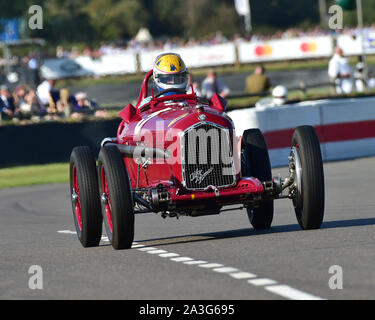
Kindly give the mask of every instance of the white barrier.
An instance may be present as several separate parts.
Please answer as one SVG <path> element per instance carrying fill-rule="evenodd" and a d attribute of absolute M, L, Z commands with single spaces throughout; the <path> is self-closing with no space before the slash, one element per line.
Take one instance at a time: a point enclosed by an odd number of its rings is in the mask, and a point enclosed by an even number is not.
<path fill-rule="evenodd" d="M 233 42 L 222 44 L 205 46 L 183 47 L 172 49 L 170 51 L 180 54 L 189 68 L 196 68 L 226 65 L 232 65 L 236 63 L 249 63 L 317 58 L 330 58 L 333 54 L 333 36 L 320 36 L 318 37 L 310 37 L 275 40 L 260 42 L 241 42 L 237 44 Z M 46 59 L 41 69 L 44 78 L 55 78 L 76 77 L 92 75 L 104 75 L 134 73 L 138 71 L 146 72 L 152 69 L 155 58 L 159 54 L 170 50 L 141 51 L 137 53 L 131 50 L 126 50 L 119 53 L 104 55 L 96 60 L 86 56 L 82 56 L 72 59 Z M 338 45 L 342 47 L 346 55 L 357 55 L 361 53 L 361 37 L 355 39 L 346 35 L 342 35 L 337 38 Z M 375 54 L 375 34 L 369 34 L 364 42 L 366 53 Z M 140 62 L 140 67 L 137 63 L 137 54 Z"/>
<path fill-rule="evenodd" d="M 327 161 L 348 159 L 375 155 L 375 98 L 337 99 L 312 101 L 278 107 L 259 108 L 236 110 L 228 113 L 235 125 L 237 136 L 242 136 L 244 130 L 252 128 L 259 128 L 264 134 L 269 148 L 271 160 L 273 167 L 284 166 L 288 164 L 291 140 L 295 127 L 303 125 L 311 125 L 315 127 L 321 144 L 323 159 Z"/>
<path fill-rule="evenodd" d="M 324 36 L 322 37 L 318 37 L 300 38 L 280 40 L 273 40 L 265 42 L 246 42 L 238 44 L 239 60 L 240 63 L 247 63 L 265 61 L 289 60 L 300 59 L 326 57 L 330 57 L 333 52 L 333 42 L 331 36 Z"/>
<path fill-rule="evenodd" d="M 85 69 L 79 64 L 75 60 L 64 58 L 58 59 L 46 59 L 41 67 L 41 73 L 43 77 L 48 79 L 52 78 L 56 79 L 77 77 L 94 75 L 93 73 Z"/>
<path fill-rule="evenodd" d="M 129 73 L 133 74 L 137 72 L 137 65 L 136 54 L 131 52 L 125 52 L 109 55 L 104 55 L 97 59 L 93 59 L 87 56 L 80 56 L 74 59 L 63 58 L 59 59 L 46 59 L 41 67 L 41 73 L 44 78 L 56 78 L 54 79 L 77 77 L 95 75 L 99 76 L 117 74 L 124 74 Z"/>
<path fill-rule="evenodd" d="M 89 57 L 85 57 L 83 58 L 79 57 L 75 60 L 83 67 L 91 71 L 96 75 L 99 75 L 124 74 L 128 73 L 133 74 L 137 72 L 137 65 L 136 54 L 133 52 L 125 52 L 108 55 L 104 55 L 97 59 L 92 59 Z"/>
<path fill-rule="evenodd" d="M 337 45 L 343 48 L 344 54 L 349 56 L 358 55 L 362 54 L 362 36 L 357 37 L 353 37 L 349 35 L 342 35 L 337 38 Z M 368 35 L 363 43 L 365 53 L 368 54 L 374 54 L 375 52 L 375 33 Z"/>

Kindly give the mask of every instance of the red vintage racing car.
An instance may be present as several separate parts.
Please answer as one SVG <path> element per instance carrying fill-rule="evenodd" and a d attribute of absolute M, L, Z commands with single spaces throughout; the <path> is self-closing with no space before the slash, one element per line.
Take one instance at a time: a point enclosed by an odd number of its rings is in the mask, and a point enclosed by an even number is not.
<path fill-rule="evenodd" d="M 152 70 L 144 78 L 137 106 L 129 104 L 120 114 L 122 120 L 115 138 L 108 138 L 103 141 L 97 162 L 88 147 L 77 147 L 73 149 L 70 162 L 70 185 L 74 222 L 80 242 L 85 247 L 98 246 L 101 239 L 103 219 L 109 240 L 115 249 L 131 248 L 134 237 L 134 222 L 136 213 L 160 213 L 163 218 L 167 217 L 216 215 L 224 211 L 246 209 L 250 222 L 255 229 L 269 229 L 273 220 L 275 199 L 292 199 L 299 225 L 305 230 L 320 228 L 324 214 L 324 176 L 320 145 L 314 129 L 309 126 L 298 127 L 293 135 L 289 160 L 289 174 L 286 178 L 272 177 L 270 161 L 266 142 L 259 129 L 246 130 L 238 144 L 233 123 L 225 113 L 225 101 L 215 94 L 210 101 L 197 97 L 192 87 L 190 93 L 173 89 L 174 94 L 165 96 L 170 90 L 163 91 L 155 96 L 152 89 L 150 97 L 148 85 Z"/>

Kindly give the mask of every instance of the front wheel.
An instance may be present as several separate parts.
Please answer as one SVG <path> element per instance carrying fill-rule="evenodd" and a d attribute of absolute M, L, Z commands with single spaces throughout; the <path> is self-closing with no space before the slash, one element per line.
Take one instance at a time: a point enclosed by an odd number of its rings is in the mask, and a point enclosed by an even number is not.
<path fill-rule="evenodd" d="M 134 237 L 134 211 L 132 198 L 130 181 L 128 175 L 122 156 L 116 146 L 104 146 L 101 150 L 98 159 L 98 172 L 99 188 L 102 204 L 102 213 L 104 220 L 105 227 L 107 235 L 114 249 L 129 249 L 132 245 Z"/>
<path fill-rule="evenodd" d="M 313 127 L 309 126 L 301 126 L 296 129 L 292 141 L 290 157 L 290 167 L 291 173 L 294 177 L 294 183 L 290 191 L 292 196 L 296 217 L 301 228 L 305 230 L 319 229 L 322 223 L 324 215 L 325 199 L 324 171 L 319 140 Z"/>
<path fill-rule="evenodd" d="M 259 129 L 250 129 L 244 132 L 241 145 L 241 166 L 242 176 L 249 177 L 254 177 L 258 179 L 262 182 L 272 180 L 272 173 L 269 155 L 267 145 L 263 135 Z M 265 230 L 270 228 L 273 220 L 274 210 L 274 200 L 268 200 L 261 203 L 259 207 L 247 210 L 249 221 L 255 230 Z"/>
<path fill-rule="evenodd" d="M 77 147 L 73 149 L 70 160 L 70 189 L 74 221 L 78 237 L 83 247 L 89 247 L 98 246 L 102 235 L 102 219 L 100 203 L 98 195 L 98 186 L 95 160 L 89 148 L 87 147 Z"/>

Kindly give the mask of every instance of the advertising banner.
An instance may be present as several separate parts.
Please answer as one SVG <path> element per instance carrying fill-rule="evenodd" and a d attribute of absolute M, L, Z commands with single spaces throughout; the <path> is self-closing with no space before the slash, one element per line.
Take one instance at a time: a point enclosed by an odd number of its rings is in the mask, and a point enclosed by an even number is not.
<path fill-rule="evenodd" d="M 265 42 L 246 42 L 240 43 L 238 48 L 239 56 L 239 63 L 249 63 L 267 61 L 289 60 L 310 58 L 331 57 L 333 50 L 333 42 L 331 37 L 327 36 L 323 36 L 321 37 L 313 37 L 299 38 L 280 40 L 273 40 Z"/>

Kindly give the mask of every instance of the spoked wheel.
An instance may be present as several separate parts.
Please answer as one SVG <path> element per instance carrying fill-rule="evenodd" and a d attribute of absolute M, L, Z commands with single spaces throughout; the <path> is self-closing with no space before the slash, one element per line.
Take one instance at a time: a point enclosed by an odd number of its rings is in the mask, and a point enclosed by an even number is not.
<path fill-rule="evenodd" d="M 112 242 L 113 238 L 113 231 L 112 212 L 111 203 L 108 185 L 107 177 L 104 168 L 105 167 L 101 165 L 99 174 L 100 174 L 101 187 L 100 191 L 101 195 L 101 200 L 104 207 L 103 215 L 106 232 L 109 238 L 110 242 Z"/>
<path fill-rule="evenodd" d="M 104 146 L 99 153 L 98 164 L 99 190 L 100 194 L 102 211 L 106 232 L 110 242 L 115 249 L 130 249 L 133 242 L 134 236 L 134 211 L 131 191 L 131 187 L 128 173 L 119 150 L 114 146 Z"/>
<path fill-rule="evenodd" d="M 319 140 L 313 127 L 309 126 L 303 126 L 296 129 L 292 140 L 290 159 L 290 172 L 294 179 L 294 184 L 290 190 L 297 219 L 302 229 L 306 230 L 315 229 L 319 229 L 322 223 L 324 215 L 325 199 L 324 172 Z"/>
<path fill-rule="evenodd" d="M 262 182 L 272 180 L 272 173 L 268 150 L 264 137 L 259 129 L 252 129 L 245 131 L 242 139 L 241 152 L 241 166 L 242 176 L 249 177 L 251 176 L 257 178 Z M 270 229 L 273 220 L 274 210 L 274 200 L 269 200 L 261 203 L 258 208 L 248 209 L 248 218 L 254 229 L 259 230 Z"/>
<path fill-rule="evenodd" d="M 83 247 L 89 247 L 98 246 L 101 239 L 102 231 L 102 221 L 101 208 L 98 193 L 98 184 L 97 180 L 95 160 L 89 148 L 87 147 L 78 147 L 73 149 L 70 160 L 70 188 L 74 221 L 77 234 L 80 241 Z"/>

